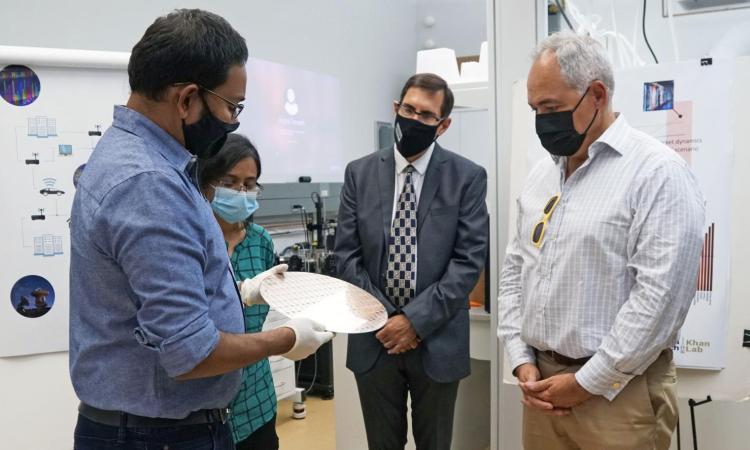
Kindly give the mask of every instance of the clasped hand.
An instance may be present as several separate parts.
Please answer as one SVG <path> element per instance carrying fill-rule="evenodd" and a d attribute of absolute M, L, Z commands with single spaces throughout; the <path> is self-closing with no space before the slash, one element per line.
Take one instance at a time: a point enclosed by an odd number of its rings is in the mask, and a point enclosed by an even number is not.
<path fill-rule="evenodd" d="M 401 314 L 389 318 L 384 327 L 376 333 L 376 337 L 384 346 L 387 350 L 387 354 L 400 354 L 416 348 L 419 344 L 420 340 L 409 319 L 405 315 Z"/>
<path fill-rule="evenodd" d="M 552 376 L 543 380 L 538 369 L 534 364 L 526 363 L 516 368 L 516 373 L 523 396 L 522 403 L 528 407 L 537 409 L 551 415 L 561 416 L 569 414 L 571 408 L 581 404 L 593 396 L 578 384 L 574 373 L 566 373 Z"/>

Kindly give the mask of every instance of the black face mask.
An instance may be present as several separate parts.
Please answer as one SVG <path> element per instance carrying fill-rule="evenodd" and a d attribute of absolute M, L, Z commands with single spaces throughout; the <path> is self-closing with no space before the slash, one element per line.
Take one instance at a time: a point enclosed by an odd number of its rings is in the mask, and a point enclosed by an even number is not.
<path fill-rule="evenodd" d="M 585 138 L 586 134 L 592 125 L 598 113 L 598 108 L 589 124 L 582 134 L 579 134 L 574 127 L 573 118 L 573 114 L 585 97 L 589 89 L 587 88 L 580 100 L 572 110 L 540 114 L 536 114 L 536 131 L 543 147 L 552 155 L 569 157 L 576 153 L 581 146 Z"/>
<path fill-rule="evenodd" d="M 406 158 L 414 156 L 427 149 L 437 138 L 437 131 L 438 125 L 433 126 L 427 125 L 417 120 L 407 118 L 397 114 L 394 127 L 394 137 L 399 153 Z"/>
<path fill-rule="evenodd" d="M 206 111 L 199 121 L 193 124 L 185 124 L 183 120 L 183 131 L 185 142 L 185 148 L 200 159 L 208 159 L 215 155 L 225 143 L 228 134 L 236 130 L 239 126 L 239 122 L 230 124 L 224 122 L 215 118 L 208 107 L 206 101 L 201 96 Z"/>

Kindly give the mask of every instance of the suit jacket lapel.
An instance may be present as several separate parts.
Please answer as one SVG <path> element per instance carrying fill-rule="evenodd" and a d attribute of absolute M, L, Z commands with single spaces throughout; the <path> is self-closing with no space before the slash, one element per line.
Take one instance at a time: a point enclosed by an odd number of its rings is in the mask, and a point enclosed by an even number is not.
<path fill-rule="evenodd" d="M 393 205 L 395 185 L 395 161 L 392 147 L 382 150 L 378 167 L 378 176 L 381 210 L 384 234 L 385 243 L 387 243 L 392 223 Z"/>
<path fill-rule="evenodd" d="M 422 225 L 429 211 L 430 205 L 438 190 L 441 180 L 441 166 L 444 161 L 443 156 L 443 151 L 440 146 L 436 144 L 430 161 L 427 168 L 420 195 L 417 214 L 418 223 L 417 232 L 419 234 Z"/>

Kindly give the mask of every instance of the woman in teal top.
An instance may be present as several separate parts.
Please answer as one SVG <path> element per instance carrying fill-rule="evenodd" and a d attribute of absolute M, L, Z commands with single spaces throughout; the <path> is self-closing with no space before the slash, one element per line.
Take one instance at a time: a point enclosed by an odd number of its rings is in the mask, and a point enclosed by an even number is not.
<path fill-rule="evenodd" d="M 200 169 L 200 186 L 206 197 L 210 201 L 215 215 L 225 237 L 233 271 L 237 282 L 252 277 L 274 266 L 274 247 L 269 234 L 265 229 L 251 221 L 252 214 L 258 209 L 257 195 L 263 187 L 257 182 L 261 172 L 261 163 L 257 150 L 245 136 L 231 133 L 221 150 L 213 157 L 205 162 Z M 234 441 L 238 450 L 275 450 L 280 447 L 275 429 L 277 404 L 271 371 L 268 358 L 244 368 L 242 385 L 232 405 L 232 424 Z M 260 332 L 269 310 L 269 305 L 254 305 L 244 307 L 245 324 L 247 333 Z"/>

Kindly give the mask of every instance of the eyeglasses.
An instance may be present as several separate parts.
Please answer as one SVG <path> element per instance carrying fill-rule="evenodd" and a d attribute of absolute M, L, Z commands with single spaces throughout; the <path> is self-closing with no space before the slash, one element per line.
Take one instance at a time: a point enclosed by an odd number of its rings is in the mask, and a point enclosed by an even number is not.
<path fill-rule="evenodd" d="M 219 187 L 229 189 L 240 192 L 253 193 L 259 196 L 264 189 L 262 185 L 257 184 L 250 186 L 243 184 L 238 186 L 235 182 L 227 180 L 218 180 L 212 187 L 216 188 Z"/>
<path fill-rule="evenodd" d="M 236 103 L 213 91 L 200 85 L 200 84 L 188 82 L 181 82 L 179 83 L 175 83 L 174 86 L 181 86 L 189 84 L 196 84 L 201 91 L 204 91 L 222 100 L 228 104 L 232 107 L 232 120 L 236 120 L 243 110 L 245 105 L 238 103 Z"/>
<path fill-rule="evenodd" d="M 559 202 L 561 195 L 557 194 L 549 199 L 543 210 L 543 218 L 534 226 L 531 237 L 532 242 L 537 248 L 541 248 L 548 222 L 554 210 Z"/>
<path fill-rule="evenodd" d="M 200 89 L 209 93 L 215 96 L 229 104 L 232 108 L 232 120 L 236 120 L 243 110 L 245 105 L 233 102 L 230 100 L 213 91 L 202 86 L 198 85 Z"/>
<path fill-rule="evenodd" d="M 421 122 L 427 125 L 432 125 L 430 126 L 438 125 L 444 118 L 439 117 L 433 113 L 428 111 L 417 112 L 415 108 L 411 105 L 398 102 L 394 102 L 398 107 L 398 114 L 404 117 L 412 119 L 416 117 Z"/>

